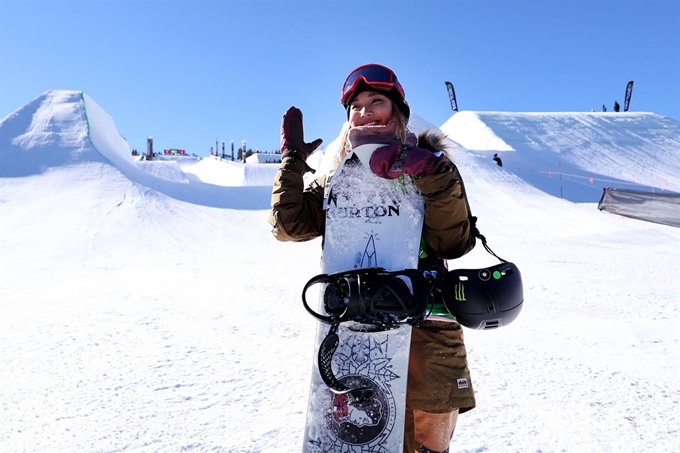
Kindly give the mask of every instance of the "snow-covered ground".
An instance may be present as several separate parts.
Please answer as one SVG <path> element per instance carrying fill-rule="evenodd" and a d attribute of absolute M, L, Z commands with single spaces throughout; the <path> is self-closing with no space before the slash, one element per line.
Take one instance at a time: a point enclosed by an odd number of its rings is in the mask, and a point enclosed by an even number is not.
<path fill-rule="evenodd" d="M 583 113 L 516 113 L 494 112 L 460 112 L 449 119 L 441 128 L 451 138 L 479 156 L 490 161 L 494 153 L 498 153 L 503 162 L 505 171 L 518 176 L 549 194 L 576 202 L 597 202 L 605 186 L 648 191 L 680 190 L 676 183 L 680 166 L 678 155 L 680 148 L 680 125 L 677 121 L 651 113 L 633 112 L 613 114 L 597 112 Z"/>
<path fill-rule="evenodd" d="M 85 93 L 55 90 L 36 98 L 0 122 L 0 451 L 14 452 L 300 452 L 316 324 L 300 305 L 301 287 L 319 271 L 320 240 L 297 244 L 275 242 L 267 222 L 270 193 L 265 166 L 242 172 L 233 163 L 216 160 L 135 162 L 109 114 Z M 478 408 L 461 416 L 450 452 L 680 452 L 680 312 L 680 281 L 675 270 L 680 258 L 680 229 L 598 212 L 596 203 L 605 180 L 680 192 L 680 123 L 648 113 L 525 113 L 459 112 L 441 127 L 454 140 L 452 157 L 460 166 L 479 227 L 496 253 L 521 267 L 525 288 L 525 308 L 514 324 L 496 331 L 465 331 Z M 465 258 L 448 263 L 450 267 L 480 267 L 497 262 L 479 246 Z M 431 126 L 424 118 L 413 116 L 415 130 Z M 490 159 L 495 151 L 505 160 L 501 169 Z M 563 186 L 560 196 L 556 162 L 561 166 Z"/>

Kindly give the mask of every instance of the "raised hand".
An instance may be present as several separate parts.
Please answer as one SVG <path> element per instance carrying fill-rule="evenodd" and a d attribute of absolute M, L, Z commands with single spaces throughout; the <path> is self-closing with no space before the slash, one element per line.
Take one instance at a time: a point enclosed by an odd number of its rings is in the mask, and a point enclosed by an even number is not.
<path fill-rule="evenodd" d="M 323 140 L 319 138 L 310 143 L 304 142 L 304 137 L 302 115 L 301 110 L 291 105 L 287 110 L 282 117 L 281 130 L 281 150 L 282 158 L 291 154 L 295 154 L 303 160 L 306 160 L 312 152 L 320 146 Z"/>

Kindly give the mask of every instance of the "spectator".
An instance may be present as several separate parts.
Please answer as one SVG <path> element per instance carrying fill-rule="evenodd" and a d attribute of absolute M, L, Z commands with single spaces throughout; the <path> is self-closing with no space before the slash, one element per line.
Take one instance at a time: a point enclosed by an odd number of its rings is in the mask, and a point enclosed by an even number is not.
<path fill-rule="evenodd" d="M 503 166 L 501 158 L 499 157 L 497 153 L 495 153 L 493 157 L 493 159 L 496 163 L 497 165 L 501 167 Z"/>
<path fill-rule="evenodd" d="M 614 106 L 614 110 L 615 112 L 619 112 L 620 110 L 620 106 L 617 101 L 615 101 Z"/>
<path fill-rule="evenodd" d="M 605 105 L 603 103 L 602 108 L 602 112 L 607 112 L 607 109 Z"/>

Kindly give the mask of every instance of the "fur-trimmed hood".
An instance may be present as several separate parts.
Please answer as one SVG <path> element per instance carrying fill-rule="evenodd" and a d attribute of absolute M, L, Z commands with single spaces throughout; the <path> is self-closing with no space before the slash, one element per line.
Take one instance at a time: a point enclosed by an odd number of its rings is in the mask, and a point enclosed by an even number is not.
<path fill-rule="evenodd" d="M 440 151 L 444 151 L 448 155 L 449 148 L 448 139 L 444 134 L 440 132 L 433 129 L 427 129 L 418 135 L 417 147 L 425 149 L 435 152 Z"/>

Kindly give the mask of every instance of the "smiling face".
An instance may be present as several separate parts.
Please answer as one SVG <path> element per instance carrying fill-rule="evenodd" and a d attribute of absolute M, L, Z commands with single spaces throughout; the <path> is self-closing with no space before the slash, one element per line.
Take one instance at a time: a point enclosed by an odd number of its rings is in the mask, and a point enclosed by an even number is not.
<path fill-rule="evenodd" d="M 385 125 L 394 118 L 393 102 L 386 96 L 376 91 L 362 91 L 350 103 L 348 120 L 351 127 L 371 125 Z"/>

